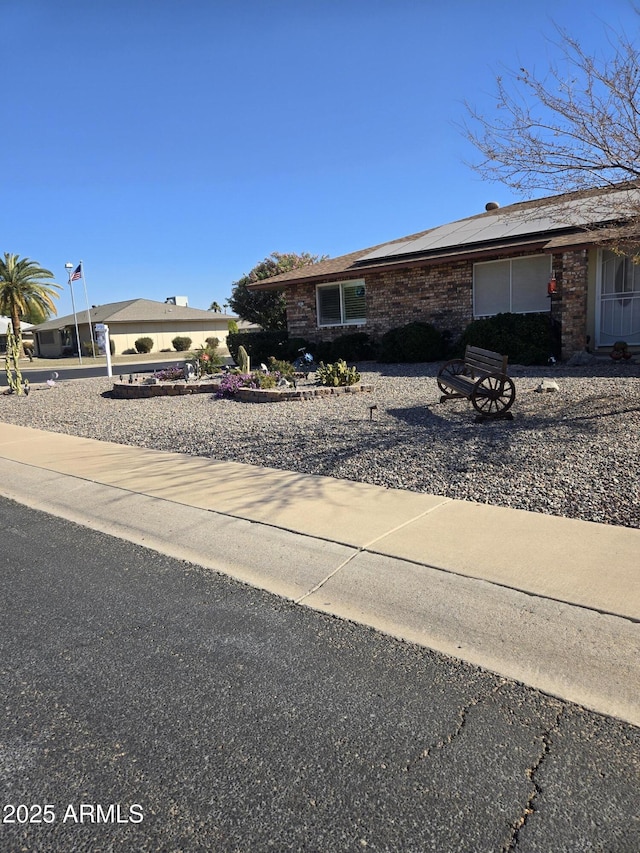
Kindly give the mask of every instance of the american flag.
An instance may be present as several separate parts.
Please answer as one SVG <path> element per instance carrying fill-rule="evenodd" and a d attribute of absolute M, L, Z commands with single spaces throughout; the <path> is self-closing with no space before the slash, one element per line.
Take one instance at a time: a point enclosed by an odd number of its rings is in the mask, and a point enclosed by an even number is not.
<path fill-rule="evenodd" d="M 75 281 L 81 278 L 82 277 L 82 273 L 81 264 L 79 264 L 74 271 L 71 276 L 71 281 Z"/>

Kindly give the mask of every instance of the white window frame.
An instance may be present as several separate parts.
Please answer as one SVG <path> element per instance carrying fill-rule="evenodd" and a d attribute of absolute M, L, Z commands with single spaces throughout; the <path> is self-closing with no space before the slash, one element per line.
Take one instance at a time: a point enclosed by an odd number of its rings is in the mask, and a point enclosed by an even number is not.
<path fill-rule="evenodd" d="M 317 323 L 319 328 L 333 327 L 338 326 L 360 326 L 366 324 L 366 316 L 360 318 L 349 320 L 345 319 L 345 308 L 344 287 L 360 286 L 364 289 L 365 303 L 365 315 L 366 313 L 366 285 L 364 279 L 356 279 L 354 280 L 346 280 L 338 282 L 328 282 L 324 284 L 318 284 L 316 287 L 316 309 Z M 340 322 L 321 323 L 320 300 L 320 292 L 329 288 L 334 289 L 339 288 L 340 304 Z"/>
<path fill-rule="evenodd" d="M 490 261 L 474 263 L 473 268 L 473 319 L 494 316 L 500 313 L 516 313 L 520 314 L 541 313 L 549 309 L 547 298 L 547 292 L 546 287 L 552 274 L 552 256 L 547 253 L 540 253 L 533 255 L 524 255 L 512 258 L 498 259 Z M 545 302 L 541 300 L 540 307 L 522 311 L 513 311 L 514 296 L 513 263 L 534 258 L 546 258 L 548 262 L 548 269 L 545 274 L 547 282 L 541 282 L 541 288 Z M 481 266 L 485 267 L 491 265 L 503 265 L 509 263 L 509 306 L 492 313 L 478 313 L 477 308 L 476 269 Z"/>

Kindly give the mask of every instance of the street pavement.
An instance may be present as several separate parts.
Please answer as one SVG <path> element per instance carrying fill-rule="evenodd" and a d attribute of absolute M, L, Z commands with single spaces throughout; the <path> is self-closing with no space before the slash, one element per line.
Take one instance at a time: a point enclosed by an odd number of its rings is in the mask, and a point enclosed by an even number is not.
<path fill-rule="evenodd" d="M 573 520 L 308 475 L 100 442 L 0 423 L 0 480 L 3 494 L 22 503 L 216 571 L 289 599 L 298 605 L 367 625 L 397 638 L 428 647 L 590 709 L 640 726 L 640 585 L 638 581 L 639 530 Z"/>
<path fill-rule="evenodd" d="M 529 688 L 459 660 L 240 583 L 220 573 L 0 497 L 1 557 L 0 652 L 3 722 L 0 734 L 1 852 L 110 853 L 114 851 L 238 853 L 267 851 L 437 853 L 636 853 L 640 848 L 638 803 L 639 729 Z M 307 537 L 289 533 L 265 544 L 281 546 L 280 559 L 294 576 L 318 544 L 296 549 Z M 264 525 L 245 523 L 255 542 L 251 559 L 242 553 L 248 542 L 236 520 L 228 519 L 227 536 L 238 534 L 236 565 L 252 560 L 258 569 Z M 183 529 L 178 503 L 163 502 L 164 514 L 152 517 L 177 539 L 189 544 L 195 529 Z M 41 492 L 76 489 L 88 504 L 96 487 L 72 477 L 48 479 L 42 470 Z M 124 492 L 110 500 L 141 510 Z"/>
<path fill-rule="evenodd" d="M 28 380 L 30 384 L 43 383 L 53 378 L 57 381 L 62 380 L 101 377 L 108 376 L 106 358 L 84 358 L 81 364 L 77 357 L 60 359 L 47 359 L 21 360 L 20 367 L 23 378 Z M 187 353 L 174 353 L 172 358 L 160 357 L 157 352 L 148 357 L 131 355 L 114 357 L 112 363 L 112 375 L 116 377 L 123 375 L 149 373 L 183 361 Z M 9 387 L 6 375 L 3 371 L 0 375 L 0 387 Z"/>

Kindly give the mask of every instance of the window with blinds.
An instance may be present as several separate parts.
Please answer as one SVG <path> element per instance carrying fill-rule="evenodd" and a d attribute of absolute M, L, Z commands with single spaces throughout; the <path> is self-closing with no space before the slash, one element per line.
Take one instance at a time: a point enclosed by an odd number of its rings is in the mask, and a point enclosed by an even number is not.
<path fill-rule="evenodd" d="M 317 286 L 317 312 L 318 326 L 360 324 L 364 323 L 366 318 L 366 301 L 365 284 L 363 280 L 359 280 L 327 285 Z"/>
<path fill-rule="evenodd" d="M 486 262 L 474 264 L 473 292 L 474 306 L 474 317 L 492 316 L 499 313 L 509 312 L 516 313 L 536 313 L 550 310 L 547 295 L 547 287 L 551 274 L 551 255 L 537 255 L 506 260 Z"/>

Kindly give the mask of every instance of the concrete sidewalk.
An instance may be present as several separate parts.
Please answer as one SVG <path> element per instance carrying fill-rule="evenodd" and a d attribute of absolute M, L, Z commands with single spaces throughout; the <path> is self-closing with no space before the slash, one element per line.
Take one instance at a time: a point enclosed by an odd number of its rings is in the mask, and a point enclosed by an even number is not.
<path fill-rule="evenodd" d="M 567 699 L 640 725 L 640 583 L 640 530 L 591 523 L 314 476 L 100 442 L 0 423 L 0 475 L 6 497 L 224 573 L 310 607 L 366 624 L 393 635 L 450 654 Z"/>

